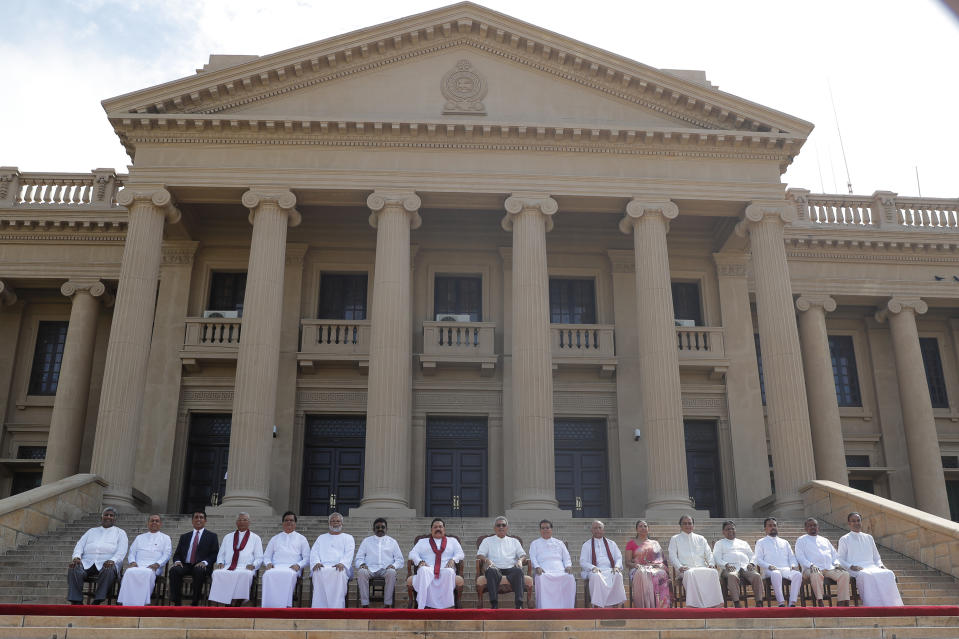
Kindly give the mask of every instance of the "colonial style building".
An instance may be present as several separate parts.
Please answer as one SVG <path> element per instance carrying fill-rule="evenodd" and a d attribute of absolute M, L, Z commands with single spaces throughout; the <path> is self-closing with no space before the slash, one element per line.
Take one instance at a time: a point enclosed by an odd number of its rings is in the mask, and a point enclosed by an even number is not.
<path fill-rule="evenodd" d="M 196 75 L 104 101 L 107 116 L 133 161 L 129 173 L 39 174 L 0 168 L 0 495 L 87 471 L 108 480 L 107 501 L 128 508 L 176 511 L 212 503 L 231 508 L 434 515 L 666 516 L 693 507 L 716 516 L 798 511 L 802 484 L 813 478 L 832 479 L 947 517 L 959 504 L 959 200 L 902 198 L 891 192 L 841 197 L 785 188 L 780 179 L 813 128 L 810 123 L 716 89 L 702 72 L 655 69 L 472 4 L 463 3 L 267 56 L 214 56 Z"/>

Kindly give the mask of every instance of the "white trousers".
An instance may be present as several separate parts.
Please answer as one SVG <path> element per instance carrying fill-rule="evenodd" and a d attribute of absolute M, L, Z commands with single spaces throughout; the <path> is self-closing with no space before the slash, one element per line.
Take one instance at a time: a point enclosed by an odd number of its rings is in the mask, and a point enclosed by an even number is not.
<path fill-rule="evenodd" d="M 312 608 L 344 608 L 349 579 L 348 572 L 344 570 L 337 570 L 335 566 L 324 566 L 312 572 Z"/>
<path fill-rule="evenodd" d="M 863 606 L 902 606 L 903 603 L 895 581 L 895 576 L 892 571 L 876 566 L 868 566 L 860 571 L 849 571 L 856 580 L 856 584 L 862 599 Z"/>
<path fill-rule="evenodd" d="M 152 593 L 157 575 L 153 569 L 138 566 L 136 567 L 128 567 L 124 573 L 117 601 L 119 605 L 138 606 L 150 606 Z"/>
<path fill-rule="evenodd" d="M 592 606 L 607 607 L 617 605 L 626 601 L 623 574 L 610 571 L 590 572 L 588 582 L 590 590 L 590 600 Z"/>
<path fill-rule="evenodd" d="M 285 566 L 281 567 L 275 567 L 264 572 L 262 576 L 262 608 L 287 608 L 292 606 L 292 600 L 299 572 Z"/>
<path fill-rule="evenodd" d="M 224 568 L 213 571 L 209 596 L 209 600 L 229 605 L 235 599 L 246 601 L 250 598 L 250 589 L 255 572 L 244 568 L 238 568 L 232 571 Z"/>
<path fill-rule="evenodd" d="M 782 583 L 784 578 L 790 580 L 790 603 L 795 603 L 799 595 L 802 584 L 802 573 L 798 571 L 790 569 L 773 570 L 764 570 L 764 575 L 769 577 L 774 594 L 779 603 L 784 603 L 784 597 Z"/>
<path fill-rule="evenodd" d="M 576 581 L 572 574 L 563 572 L 545 573 L 534 576 L 537 608 L 559 609 L 574 608 L 576 595 Z"/>
<path fill-rule="evenodd" d="M 454 594 L 456 573 L 454 569 L 444 567 L 439 570 L 439 577 L 434 577 L 433 566 L 421 566 L 413 577 L 413 587 L 417 595 L 418 608 L 422 609 L 428 607 L 436 609 L 452 608 L 455 603 Z"/>

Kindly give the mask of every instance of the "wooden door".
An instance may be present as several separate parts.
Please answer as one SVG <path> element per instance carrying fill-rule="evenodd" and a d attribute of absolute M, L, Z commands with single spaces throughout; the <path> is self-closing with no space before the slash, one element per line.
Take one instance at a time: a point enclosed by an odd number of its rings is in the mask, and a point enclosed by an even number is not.
<path fill-rule="evenodd" d="M 487 426 L 485 418 L 462 418 L 430 417 L 427 423 L 427 457 L 426 516 L 450 517 L 454 516 L 487 517 L 488 494 L 487 467 Z"/>
<path fill-rule="evenodd" d="M 228 462 L 231 419 L 231 414 L 204 414 L 196 413 L 191 415 L 190 429 L 188 443 L 185 487 L 183 493 L 182 512 L 187 513 L 221 502 L 226 489 L 226 477 Z"/>
<path fill-rule="evenodd" d="M 716 423 L 712 421 L 691 421 L 684 421 L 687 473 L 690 495 L 695 499 L 695 508 L 699 510 L 709 510 L 711 517 L 723 517 L 723 505 L 721 471 Z"/>
<path fill-rule="evenodd" d="M 304 456 L 301 507 L 301 515 L 327 515 L 335 511 L 347 516 L 350 508 L 359 507 L 363 492 L 363 478 L 365 458 L 365 416 L 307 416 L 305 428 Z"/>
<path fill-rule="evenodd" d="M 610 513 L 607 446 L 606 439 L 606 422 L 601 420 L 555 420 L 554 429 L 556 499 L 561 509 L 573 511 L 573 517 L 592 518 L 608 517 Z"/>

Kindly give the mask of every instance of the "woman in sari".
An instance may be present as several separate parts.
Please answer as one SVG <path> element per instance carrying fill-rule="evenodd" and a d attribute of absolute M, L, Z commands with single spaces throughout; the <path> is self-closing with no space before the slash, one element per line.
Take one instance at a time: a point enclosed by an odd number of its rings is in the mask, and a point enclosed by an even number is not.
<path fill-rule="evenodd" d="M 629 570 L 632 587 L 632 606 L 639 608 L 668 608 L 671 604 L 671 593 L 664 554 L 658 542 L 648 538 L 649 527 L 646 521 L 641 520 L 636 523 L 636 536 L 626 544 L 624 558 L 626 566 Z"/>

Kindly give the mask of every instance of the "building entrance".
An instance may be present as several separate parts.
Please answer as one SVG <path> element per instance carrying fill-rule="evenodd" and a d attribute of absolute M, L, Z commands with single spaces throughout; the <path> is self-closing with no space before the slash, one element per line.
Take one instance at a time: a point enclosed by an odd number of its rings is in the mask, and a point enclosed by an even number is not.
<path fill-rule="evenodd" d="M 684 421 L 687 473 L 687 477 L 690 494 L 695 500 L 695 508 L 699 510 L 709 510 L 711 517 L 723 517 L 723 505 L 721 471 L 716 423 L 713 421 L 697 420 Z"/>
<path fill-rule="evenodd" d="M 191 415 L 186 464 L 186 483 L 183 491 L 182 512 L 191 513 L 195 510 L 203 510 L 208 506 L 220 503 L 225 493 L 231 423 L 231 414 L 209 414 L 195 413 Z"/>
<path fill-rule="evenodd" d="M 486 418 L 430 417 L 427 422 L 426 437 L 427 458 L 426 515 L 433 517 L 487 517 L 488 483 L 487 449 L 488 441 Z"/>
<path fill-rule="evenodd" d="M 365 416 L 344 416 L 308 415 L 305 424 L 304 457 L 300 513 L 304 515 L 315 515 L 324 516 L 336 511 L 346 515 L 350 508 L 358 507 L 362 498 L 365 455 Z"/>
<path fill-rule="evenodd" d="M 594 518 L 608 517 L 610 513 L 606 427 L 605 420 L 556 420 L 554 424 L 555 470 L 555 484 L 557 500 L 561 509 L 573 511 L 573 517 Z"/>

